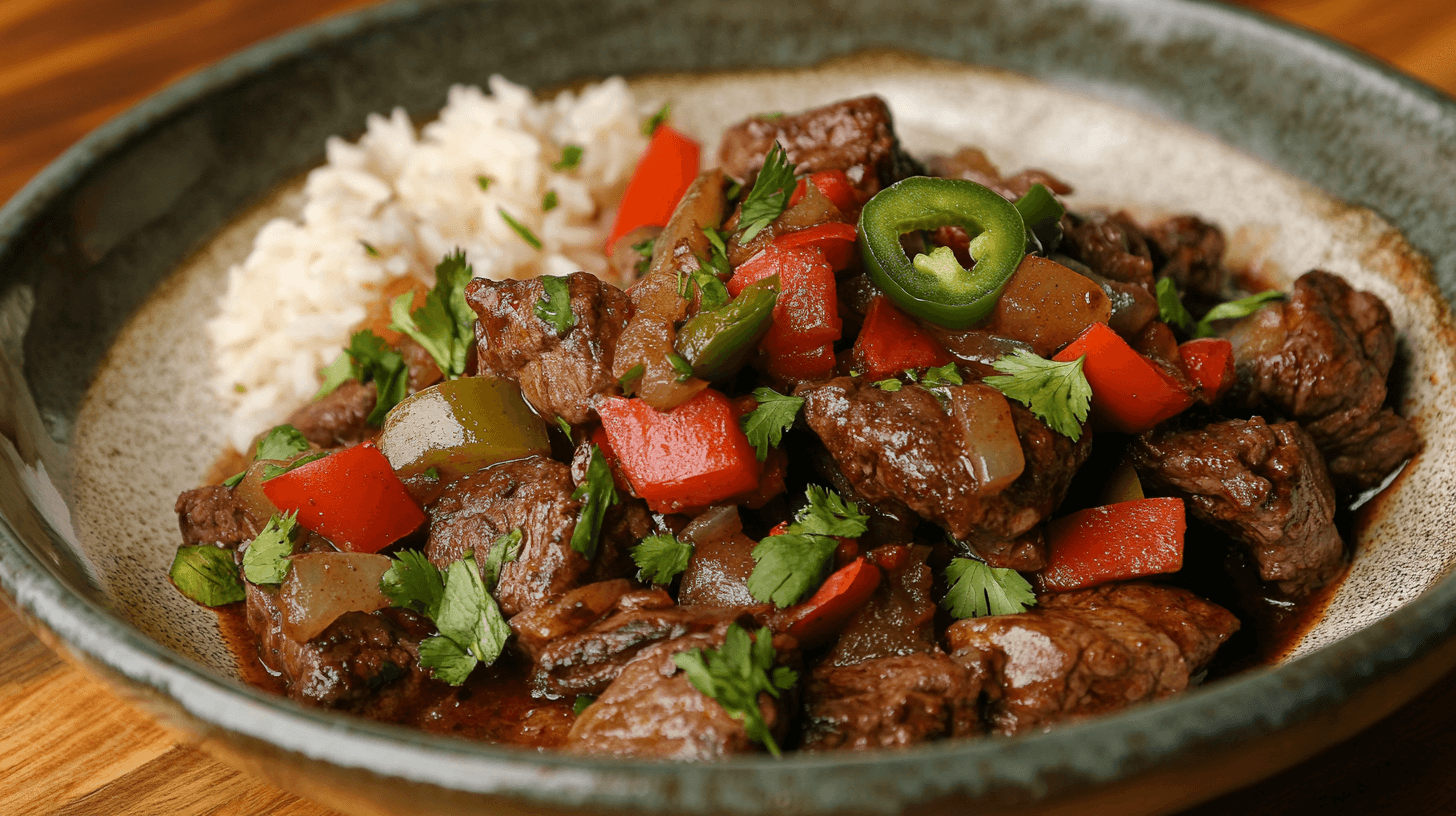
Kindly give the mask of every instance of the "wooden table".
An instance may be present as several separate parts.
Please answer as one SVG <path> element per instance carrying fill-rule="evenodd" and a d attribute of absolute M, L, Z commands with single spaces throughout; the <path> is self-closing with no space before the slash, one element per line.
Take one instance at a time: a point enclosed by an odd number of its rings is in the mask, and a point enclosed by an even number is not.
<path fill-rule="evenodd" d="M 327 15 L 371 4 L 370 0 L 3 0 L 0 4 L 0 201 L 7 198 L 48 162 L 90 130 L 170 81 L 266 37 Z M 234 772 L 184 744 L 109 694 L 103 687 L 56 657 L 0 605 L 0 813 L 211 816 L 267 814 L 326 816 L 332 812 Z M 1266 782 L 1219 799 L 1186 815 L 1362 812 L 1370 816 L 1415 816 L 1456 811 L 1456 677 L 1455 673 L 1396 714 L 1354 738 Z M 1456 95 L 1456 4 L 1446 0 L 1245 0 L 1247 5 L 1329 34 L 1371 52 L 1445 91 Z"/>

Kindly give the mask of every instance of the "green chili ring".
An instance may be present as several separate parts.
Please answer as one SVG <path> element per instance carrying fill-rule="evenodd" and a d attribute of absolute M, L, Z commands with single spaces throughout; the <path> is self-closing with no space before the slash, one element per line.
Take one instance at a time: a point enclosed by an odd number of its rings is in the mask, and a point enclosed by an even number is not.
<path fill-rule="evenodd" d="M 858 224 L 862 256 L 873 281 L 903 310 L 953 330 L 969 327 L 989 316 L 1005 285 L 1025 255 L 1026 229 L 1021 215 L 1013 204 L 989 188 L 970 181 L 912 176 L 879 192 L 864 207 Z M 924 271 L 913 264 L 900 245 L 899 236 L 908 232 L 933 229 L 944 226 L 962 226 L 972 235 L 971 252 L 975 267 L 949 276 Z"/>

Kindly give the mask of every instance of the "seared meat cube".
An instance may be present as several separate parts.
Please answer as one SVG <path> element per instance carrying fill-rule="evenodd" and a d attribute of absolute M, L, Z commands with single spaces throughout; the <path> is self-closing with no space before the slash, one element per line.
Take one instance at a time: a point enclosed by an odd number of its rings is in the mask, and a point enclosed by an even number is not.
<path fill-rule="evenodd" d="M 290 698 L 330 708 L 358 711 L 368 704 L 371 717 L 388 720 L 409 705 L 427 674 L 417 666 L 419 642 L 434 633 L 431 625 L 408 609 L 388 609 L 372 613 L 350 612 L 340 616 L 316 638 L 302 644 L 284 635 L 276 590 L 247 583 L 246 588 L 247 624 L 258 640 L 259 655 L 265 665 L 282 675 Z"/>
<path fill-rule="evenodd" d="M 1129 451 L 1141 477 L 1155 490 L 1185 498 L 1196 517 L 1221 528 L 1248 545 L 1264 581 L 1278 582 L 1281 591 L 1301 595 L 1326 584 L 1340 568 L 1343 546 L 1334 524 L 1335 494 L 1321 456 L 1309 435 L 1296 423 L 1267 424 L 1261 417 L 1246 420 L 1229 420 L 1188 431 L 1151 431 L 1138 438 Z"/>
<path fill-rule="evenodd" d="M 297 428 L 308 441 L 323 448 L 349 447 L 375 438 L 381 429 L 367 424 L 366 419 L 374 409 L 377 399 L 376 385 L 349 379 L 319 400 L 308 403 L 292 413 L 286 422 Z"/>
<path fill-rule="evenodd" d="M 825 665 L 848 666 L 879 659 L 935 651 L 934 618 L 937 606 L 931 595 L 933 573 L 927 562 L 932 549 L 923 545 L 898 545 L 907 549 L 901 566 L 887 571 L 873 595 L 847 622 L 825 660 Z"/>
<path fill-rule="evenodd" d="M 863 195 L 872 195 L 884 187 L 918 172 L 917 164 L 899 148 L 888 105 L 878 96 L 867 96 L 839 102 L 792 116 L 751 118 L 727 130 L 723 135 L 718 157 L 724 172 L 745 185 L 755 179 L 774 141 L 781 144 L 800 175 L 827 170 L 842 170 Z"/>
<path fill-rule="evenodd" d="M 1077 443 L 1051 430 L 1016 401 L 1008 401 L 1026 464 L 1023 474 L 1001 492 L 981 493 L 973 465 L 966 449 L 966 431 L 930 391 L 913 384 L 891 393 L 860 379 L 841 377 L 822 384 L 801 386 L 795 395 L 805 398 L 804 415 L 858 495 L 870 503 L 901 503 L 970 545 L 995 566 L 1034 571 L 1044 564 L 1044 552 L 1031 532 L 1060 503 L 1076 471 L 1090 451 L 1091 432 L 1084 432 Z"/>
<path fill-rule="evenodd" d="M 1091 589 L 1040 597 L 1038 606 L 1024 613 L 962 620 L 952 625 L 946 634 L 956 660 L 968 669 L 971 683 L 982 687 L 988 700 L 985 715 L 993 733 L 1014 734 L 1047 729 L 1058 722 L 1113 711 L 1143 701 L 1160 699 L 1182 692 L 1223 642 L 1239 628 L 1238 620 L 1222 608 L 1181 589 L 1137 582 L 1105 585 Z"/>
<path fill-rule="evenodd" d="M 969 180 L 990 188 L 1007 199 L 1014 201 L 1025 195 L 1034 184 L 1040 183 L 1056 194 L 1063 195 L 1071 193 L 1073 188 L 1049 173 L 1036 169 L 1027 169 L 1006 178 L 981 149 L 966 146 L 950 156 L 930 156 L 926 162 L 929 174 L 937 177 Z"/>
<path fill-rule="evenodd" d="M 235 550 L 241 543 L 253 539 L 260 531 L 241 503 L 236 500 L 232 488 L 220 485 L 199 487 L 182 493 L 175 502 L 174 510 L 177 514 L 184 545 L 216 544 Z"/>
<path fill-rule="evenodd" d="M 1394 360 L 1395 338 L 1390 313 L 1378 296 L 1353 290 L 1341 277 L 1322 271 L 1312 271 L 1298 278 L 1288 301 L 1268 305 L 1236 325 L 1228 334 L 1235 348 L 1238 377 L 1236 399 L 1242 399 L 1251 410 L 1262 410 L 1300 422 L 1332 464 L 1331 475 L 1339 492 L 1347 495 L 1376 485 L 1397 465 L 1420 450 L 1420 441 L 1403 418 L 1381 411 L 1387 395 L 1387 378 Z"/>
<path fill-rule="evenodd" d="M 1154 284 L 1153 266 L 1147 241 L 1141 228 L 1126 212 L 1112 213 L 1093 212 L 1085 216 L 1069 214 L 1063 218 L 1064 238 L 1059 251 L 1088 266 L 1095 273 L 1113 281 L 1137 285 L 1152 293 Z"/>
<path fill-rule="evenodd" d="M 623 667 L 619 676 L 577 719 L 568 736 L 565 750 L 573 752 L 691 761 L 716 759 L 728 755 L 758 751 L 762 748 L 748 738 L 743 723 L 729 715 L 716 701 L 698 691 L 672 660 L 675 654 L 695 649 L 721 648 L 727 625 L 713 631 L 691 634 L 648 647 Z M 788 693 L 777 700 L 764 693 L 758 698 L 763 718 L 776 739 L 782 742 L 788 723 Z"/>
<path fill-rule="evenodd" d="M 1191 215 L 1182 215 L 1164 220 L 1149 228 L 1146 235 L 1148 247 L 1152 252 L 1158 278 L 1173 278 L 1183 296 L 1193 299 L 1215 302 L 1221 300 L 1229 275 L 1222 262 L 1226 244 L 1222 231 L 1216 226 Z"/>
<path fill-rule="evenodd" d="M 593 419 L 593 405 L 599 397 L 618 392 L 619 384 L 611 373 L 617 341 L 632 310 L 627 294 L 586 272 L 576 272 L 565 278 L 570 295 L 570 308 L 576 322 L 560 337 L 553 326 L 537 315 L 536 308 L 546 295 L 539 279 L 496 281 L 478 278 L 467 284 L 466 299 L 479 318 L 476 325 L 478 374 L 517 380 L 527 401 L 545 418 L 561 417 L 576 426 Z"/>
<path fill-rule="evenodd" d="M 806 750 L 851 749 L 906 746 L 942 737 L 979 735 L 985 731 L 978 714 L 980 689 L 965 668 L 938 650 L 879 658 L 847 666 L 836 666 L 826 661 L 814 671 L 805 688 L 806 728 L 802 744 Z"/>

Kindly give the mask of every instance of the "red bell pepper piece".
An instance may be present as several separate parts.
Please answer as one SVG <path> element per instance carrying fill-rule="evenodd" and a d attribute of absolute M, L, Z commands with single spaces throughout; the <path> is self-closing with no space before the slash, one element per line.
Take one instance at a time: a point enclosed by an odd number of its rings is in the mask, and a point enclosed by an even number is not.
<path fill-rule="evenodd" d="M 1101 424 L 1126 433 L 1138 433 L 1148 429 L 1190 407 L 1194 400 L 1180 384 L 1154 363 L 1138 353 L 1113 330 L 1103 323 L 1093 323 L 1052 359 L 1061 362 L 1073 361 L 1085 354 L 1084 373 L 1092 389 L 1092 412 Z"/>
<path fill-rule="evenodd" d="M 1122 502 L 1081 511 L 1048 523 L 1048 564 L 1040 573 L 1041 584 L 1050 591 L 1064 591 L 1089 587 L 1108 582 L 1178 571 L 1182 566 L 1186 523 L 1183 500 L 1175 498 L 1155 498 Z"/>
<path fill-rule="evenodd" d="M 1222 338 L 1201 338 L 1186 342 L 1178 346 L 1183 369 L 1187 377 L 1201 389 L 1204 400 L 1211 404 L 1217 401 L 1234 382 L 1236 377 L 1232 344 L 1229 340 Z"/>
<path fill-rule="evenodd" d="M 911 369 L 940 366 L 952 361 L 952 357 L 937 340 L 902 312 L 886 296 L 876 296 L 867 310 L 862 329 L 855 342 L 853 353 L 856 364 L 870 377 L 877 380 Z"/>
<path fill-rule="evenodd" d="M 839 339 L 842 325 L 838 312 L 837 288 L 833 270 L 817 248 L 804 246 L 785 249 L 775 243 L 741 264 L 725 286 L 735 298 L 747 286 L 775 274 L 779 275 L 781 292 L 773 312 L 773 322 L 759 346 L 772 355 L 800 352 L 814 352 Z"/>
<path fill-rule="evenodd" d="M 837 362 L 832 344 L 827 344 L 819 348 L 804 352 L 772 352 L 767 354 L 767 364 L 763 367 L 771 375 L 785 380 L 804 381 L 826 378 L 833 370 Z"/>
<path fill-rule="evenodd" d="M 782 249 L 792 249 L 798 247 L 817 247 L 823 254 L 825 259 L 836 272 L 845 269 L 853 260 L 857 246 L 857 228 L 851 224 L 836 222 L 828 222 L 781 235 L 773 240 L 774 245 Z"/>
<path fill-rule="evenodd" d="M 272 503 L 284 512 L 296 511 L 299 525 L 328 539 L 341 549 L 369 553 L 377 552 L 420 527 L 426 516 L 391 467 L 385 456 L 370 442 L 338 451 L 262 482 L 263 492 Z"/>
<path fill-rule="evenodd" d="M 881 569 L 864 557 L 859 557 L 832 573 L 809 599 L 785 611 L 785 619 L 790 621 L 784 631 L 798 640 L 801 646 L 808 646 L 826 641 L 845 624 L 850 616 L 869 600 L 881 582 Z"/>
<path fill-rule="evenodd" d="M 789 201 L 789 207 L 797 204 L 807 192 L 806 183 L 811 183 L 843 213 L 847 215 L 860 207 L 858 194 L 843 170 L 829 170 L 811 173 L 808 177 L 799 179 Z"/>
<path fill-rule="evenodd" d="M 656 512 L 674 512 L 684 507 L 701 507 L 758 487 L 761 469 L 754 450 L 739 425 L 737 412 L 725 396 L 713 389 L 704 389 L 690 400 L 666 412 L 656 410 L 638 398 L 611 398 L 598 405 L 598 412 L 611 447 L 634 491 Z"/>
<path fill-rule="evenodd" d="M 665 226 L 681 198 L 700 170 L 700 144 L 665 124 L 656 129 L 625 191 L 606 244 L 608 253 L 620 237 L 634 229 L 644 226 Z"/>

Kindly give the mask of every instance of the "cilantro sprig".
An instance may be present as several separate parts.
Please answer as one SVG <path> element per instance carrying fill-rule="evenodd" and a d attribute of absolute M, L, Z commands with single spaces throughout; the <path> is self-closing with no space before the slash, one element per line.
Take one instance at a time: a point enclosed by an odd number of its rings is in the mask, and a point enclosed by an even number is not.
<path fill-rule="evenodd" d="M 739 225 L 742 232 L 739 244 L 747 244 L 765 227 L 784 211 L 795 184 L 794 165 L 788 161 L 785 149 L 776 141 L 768 152 L 753 187 L 743 202 Z"/>
<path fill-rule="evenodd" d="M 391 329 L 411 337 L 429 353 L 447 379 L 460 377 L 464 374 L 468 353 L 475 341 L 474 332 L 475 314 L 466 300 L 465 288 L 474 275 L 463 251 L 457 249 L 443 259 L 435 268 L 436 282 L 420 308 L 410 312 L 409 307 L 413 298 L 412 293 L 402 293 L 391 304 Z"/>
<path fill-rule="evenodd" d="M 777 758 L 781 752 L 764 719 L 759 704 L 759 695 L 764 692 L 777 699 L 782 691 L 790 690 L 798 681 L 797 673 L 787 667 L 774 665 L 777 658 L 769 631 L 761 629 L 754 637 L 736 623 L 729 626 L 721 649 L 694 649 L 673 655 L 674 664 L 685 672 L 690 683 L 700 692 L 716 701 L 732 718 L 743 723 L 748 737 L 762 744 Z"/>
<path fill-rule="evenodd" d="M 570 543 L 571 549 L 590 560 L 595 556 L 599 542 L 600 532 L 607 508 L 618 503 L 619 499 L 611 471 L 599 446 L 593 443 L 585 480 L 573 491 L 572 498 L 582 502 L 580 513 Z"/>
<path fill-rule="evenodd" d="M 967 558 L 954 558 L 944 571 L 949 589 L 940 604 L 958 619 L 1020 613 L 1036 604 L 1036 598 L 1031 586 L 1021 574 L 1012 569 L 992 567 L 978 560 Z"/>
<path fill-rule="evenodd" d="M 401 355 L 380 337 L 367 329 L 354 333 L 349 344 L 336 359 L 321 371 L 323 383 L 313 399 L 318 400 L 335 390 L 338 386 L 351 379 L 376 383 L 376 404 L 366 419 L 367 424 L 378 426 L 391 408 L 406 397 L 408 382 L 408 368 Z"/>
<path fill-rule="evenodd" d="M 1026 350 L 1019 350 L 997 360 L 992 366 L 1005 375 L 985 377 L 984 382 L 1026 406 L 1053 430 L 1075 441 L 1080 438 L 1083 423 L 1088 415 L 1092 390 L 1083 372 L 1085 356 L 1069 362 L 1057 362 L 1044 359 Z"/>
<path fill-rule="evenodd" d="M 825 578 L 840 538 L 857 538 L 866 532 L 868 519 L 853 502 L 849 502 L 828 488 L 812 485 L 807 490 L 808 503 L 797 515 L 795 521 L 787 526 L 782 534 L 767 536 L 750 553 L 756 563 L 746 583 L 750 595 L 761 602 L 771 602 L 781 608 L 792 606 Z"/>
<path fill-rule="evenodd" d="M 666 103 L 647 119 L 643 123 L 641 130 L 642 134 L 649 137 L 653 135 L 659 127 L 663 125 L 668 119 L 670 114 L 670 103 Z"/>
<path fill-rule="evenodd" d="M 232 551 L 211 545 L 180 546 L 169 571 L 169 579 L 182 594 L 195 602 L 206 606 L 213 607 L 244 600 L 246 592 L 240 579 Z"/>
<path fill-rule="evenodd" d="M 563 147 L 560 159 L 551 165 L 552 169 L 559 172 L 570 170 L 579 166 L 584 153 L 584 148 L 578 145 L 572 144 L 563 145 Z"/>
<path fill-rule="evenodd" d="M 292 425 L 285 424 L 273 428 L 259 441 L 254 458 L 255 462 L 267 459 L 284 460 L 309 450 L 310 444 L 300 431 Z M 231 488 L 236 486 L 246 475 L 246 469 L 223 481 L 223 485 Z"/>
<path fill-rule="evenodd" d="M 791 428 L 804 403 L 805 399 L 781 394 L 767 387 L 758 387 L 752 393 L 758 404 L 754 410 L 740 418 L 740 424 L 750 443 L 755 446 L 757 459 L 764 462 L 770 446 L 778 448 L 785 432 Z"/>
<path fill-rule="evenodd" d="M 679 574 L 685 570 L 695 550 L 692 542 L 680 539 L 672 535 L 651 535 L 632 548 L 631 553 L 633 559 L 639 568 L 642 579 L 646 582 L 665 585 L 669 583 Z"/>
<path fill-rule="evenodd" d="M 243 556 L 243 570 L 247 580 L 255 584 L 279 584 L 286 578 L 290 565 L 289 558 L 292 554 L 294 540 L 298 531 L 295 512 L 283 515 L 273 514 L 264 528 L 251 542 Z"/>
<path fill-rule="evenodd" d="M 1214 307 L 1200 320 L 1195 328 L 1195 337 L 1213 337 L 1216 333 L 1211 325 L 1216 321 L 1242 318 L 1252 314 L 1268 302 L 1284 298 L 1284 293 L 1274 290 L 1270 290 L 1232 301 L 1221 303 Z"/>
<path fill-rule="evenodd" d="M 558 337 L 562 337 L 577 323 L 577 319 L 571 307 L 569 280 L 563 277 L 544 275 L 538 278 L 544 295 L 534 303 L 534 314 L 553 328 Z"/>
<path fill-rule="evenodd" d="M 1187 333 L 1193 332 L 1195 321 L 1180 299 L 1175 282 L 1170 278 L 1162 278 L 1157 281 L 1156 288 L 1156 298 L 1159 309 L 1159 319 L 1166 323 Z"/>

